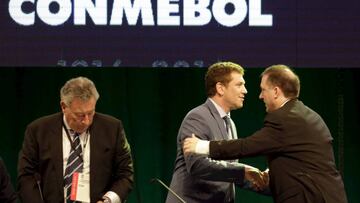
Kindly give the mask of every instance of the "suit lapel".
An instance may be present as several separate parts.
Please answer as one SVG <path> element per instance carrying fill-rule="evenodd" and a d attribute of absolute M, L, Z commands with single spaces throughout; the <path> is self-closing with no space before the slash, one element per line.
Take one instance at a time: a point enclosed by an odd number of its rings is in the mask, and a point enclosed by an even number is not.
<path fill-rule="evenodd" d="M 207 99 L 205 104 L 209 109 L 211 114 L 214 118 L 215 119 L 218 126 L 221 132 L 221 135 L 223 139 L 228 139 L 227 133 L 226 130 L 224 123 L 224 120 L 221 118 L 219 113 L 214 105 L 210 99 Z"/>
<path fill-rule="evenodd" d="M 62 124 L 63 114 L 60 113 L 58 118 L 49 132 L 48 136 L 50 140 L 51 145 L 49 146 L 52 146 L 50 151 L 51 155 L 54 159 L 53 164 L 53 168 L 54 174 L 56 178 L 57 183 L 54 185 L 56 185 L 61 188 L 63 188 L 63 161 L 62 132 Z"/>
<path fill-rule="evenodd" d="M 89 130 L 90 136 L 90 140 L 89 144 L 90 150 L 90 196 L 91 202 L 96 200 L 93 199 L 96 197 L 92 197 L 91 194 L 95 194 L 96 193 L 95 189 L 96 185 L 96 181 L 95 179 L 97 176 L 97 171 L 95 167 L 96 166 L 101 166 L 102 164 L 98 162 L 101 161 L 101 158 L 98 158 L 99 151 L 97 149 L 100 143 L 103 143 L 98 139 L 102 136 L 97 136 L 99 133 L 98 125 L 96 124 L 99 122 L 96 122 L 97 118 L 97 114 L 95 114 L 93 120 L 93 122 Z"/>

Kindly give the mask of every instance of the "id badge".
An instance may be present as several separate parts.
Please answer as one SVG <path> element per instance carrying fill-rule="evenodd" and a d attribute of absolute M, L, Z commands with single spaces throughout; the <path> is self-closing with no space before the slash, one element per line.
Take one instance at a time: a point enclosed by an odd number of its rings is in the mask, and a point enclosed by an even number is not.
<path fill-rule="evenodd" d="M 90 201 L 90 178 L 89 174 L 80 173 L 78 172 L 74 172 L 73 174 L 72 181 L 71 194 L 70 199 L 73 201 L 77 201 L 89 203 Z"/>

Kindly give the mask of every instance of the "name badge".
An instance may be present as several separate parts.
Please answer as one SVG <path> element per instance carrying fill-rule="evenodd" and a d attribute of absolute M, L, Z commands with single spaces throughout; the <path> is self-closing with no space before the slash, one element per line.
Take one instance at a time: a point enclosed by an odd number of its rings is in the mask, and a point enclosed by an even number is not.
<path fill-rule="evenodd" d="M 90 178 L 89 174 L 80 173 L 78 172 L 74 172 L 72 178 L 72 183 L 70 199 L 73 201 L 78 201 L 83 202 L 90 203 Z"/>

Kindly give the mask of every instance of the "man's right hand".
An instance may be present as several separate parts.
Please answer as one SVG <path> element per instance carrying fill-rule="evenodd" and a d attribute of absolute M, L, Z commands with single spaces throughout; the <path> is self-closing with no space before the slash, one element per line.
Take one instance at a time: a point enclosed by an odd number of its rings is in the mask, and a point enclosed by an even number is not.
<path fill-rule="evenodd" d="M 266 189 L 268 186 L 268 175 L 256 168 L 248 165 L 246 165 L 245 168 L 245 179 L 251 183 L 251 187 L 256 191 L 260 191 Z"/>

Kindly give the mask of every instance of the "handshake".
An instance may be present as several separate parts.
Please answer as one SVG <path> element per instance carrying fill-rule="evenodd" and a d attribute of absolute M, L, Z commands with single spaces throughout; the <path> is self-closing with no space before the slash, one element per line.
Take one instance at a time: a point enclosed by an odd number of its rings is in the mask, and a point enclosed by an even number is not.
<path fill-rule="evenodd" d="M 268 189 L 269 183 L 269 170 L 261 171 L 258 169 L 254 167 L 247 165 L 243 165 L 245 166 L 244 187 L 248 187 L 253 190 L 260 192 L 265 190 Z M 201 140 L 197 138 L 193 133 L 192 136 L 187 138 L 183 141 L 183 152 L 185 156 L 189 156 L 189 155 L 194 153 L 197 154 L 209 155 L 209 141 L 205 140 Z"/>
<path fill-rule="evenodd" d="M 267 168 L 265 171 L 261 171 L 258 169 L 254 167 L 247 165 L 245 165 L 245 171 L 244 182 L 246 186 L 247 184 L 249 188 L 256 191 L 262 191 L 266 190 L 269 186 L 269 171 Z"/>

